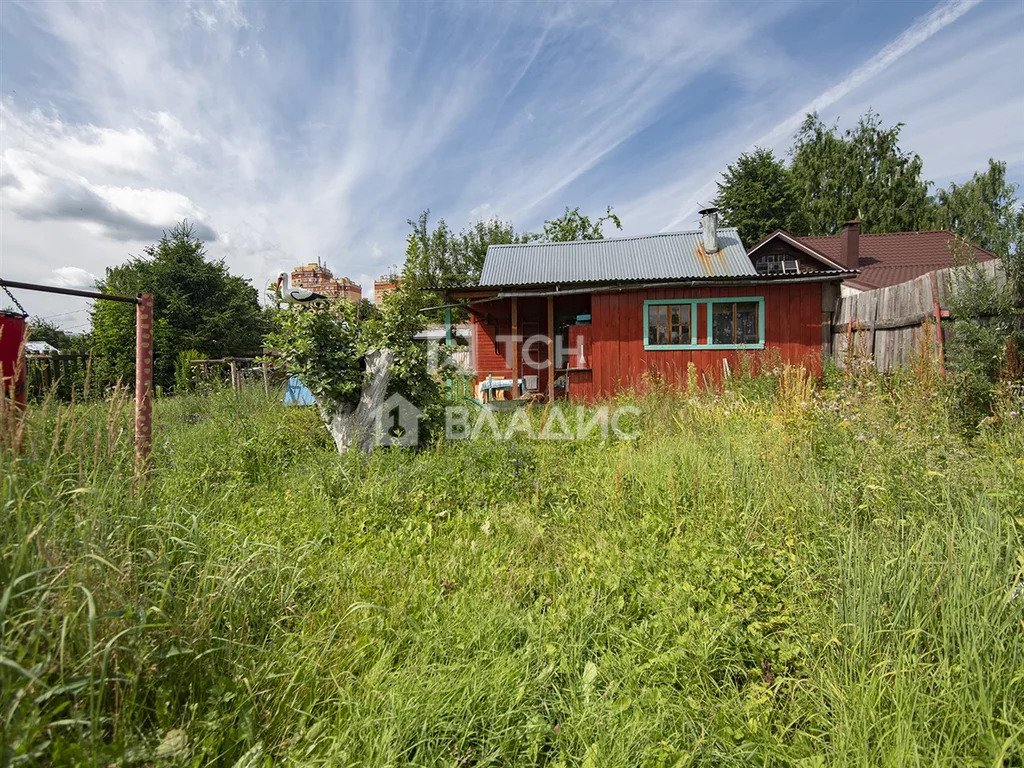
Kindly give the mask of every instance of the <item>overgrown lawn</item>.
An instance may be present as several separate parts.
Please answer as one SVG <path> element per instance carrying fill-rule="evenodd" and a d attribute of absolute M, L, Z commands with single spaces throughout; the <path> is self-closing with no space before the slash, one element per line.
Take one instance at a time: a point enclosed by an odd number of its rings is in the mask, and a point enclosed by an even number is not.
<path fill-rule="evenodd" d="M 54 405 L 32 410 L 21 434 L 9 423 L 5 439 L 0 536 L 0 711 L 4 762 L 23 765 L 660 766 L 1021 765 L 1024 736 L 1024 421 L 1008 406 L 971 436 L 957 430 L 942 392 L 930 381 L 864 378 L 810 393 L 798 378 L 733 385 L 713 394 L 661 392 L 626 400 L 642 409 L 637 440 L 439 442 L 419 451 L 393 450 L 339 457 L 313 412 L 268 403 L 260 390 L 158 401 L 151 477 L 140 497 L 132 496 L 130 415 L 107 403 L 58 412 Z"/>

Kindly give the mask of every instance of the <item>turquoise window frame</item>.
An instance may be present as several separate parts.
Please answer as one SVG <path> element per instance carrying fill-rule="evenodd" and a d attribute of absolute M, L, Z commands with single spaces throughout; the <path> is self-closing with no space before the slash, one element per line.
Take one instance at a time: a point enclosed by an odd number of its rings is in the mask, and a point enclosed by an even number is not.
<path fill-rule="evenodd" d="M 763 296 L 736 296 L 738 297 L 671 299 L 659 299 L 645 300 L 643 308 L 643 341 L 645 350 L 663 351 L 678 350 L 755 350 L 764 349 L 766 341 L 765 314 L 765 300 Z M 758 323 L 759 339 L 757 343 L 743 344 L 730 344 L 698 343 L 697 327 L 700 315 L 696 307 L 702 303 L 705 307 L 704 314 L 706 328 L 705 339 L 710 340 L 712 336 L 712 304 L 723 303 L 754 303 L 758 303 Z M 690 305 L 691 319 L 691 341 L 687 344 L 653 345 L 648 343 L 649 335 L 649 306 L 654 305 L 681 305 Z"/>
<path fill-rule="evenodd" d="M 756 302 L 758 306 L 758 323 L 759 339 L 757 343 L 745 344 L 714 344 L 709 342 L 700 346 L 700 348 L 716 350 L 763 349 L 765 345 L 766 334 L 765 323 L 765 302 L 763 296 L 741 296 L 737 297 L 706 299 L 700 301 L 706 305 L 705 311 L 706 325 L 707 325 L 705 338 L 709 340 L 713 337 L 712 328 L 712 304 L 723 303 L 751 303 Z"/>
<path fill-rule="evenodd" d="M 699 348 L 703 345 L 697 345 L 697 327 L 698 317 L 697 306 L 700 302 L 696 299 L 657 299 L 644 301 L 643 316 L 643 341 L 645 350 L 681 350 Z M 653 305 L 688 305 L 690 310 L 690 344 L 649 344 L 649 308 Z"/>

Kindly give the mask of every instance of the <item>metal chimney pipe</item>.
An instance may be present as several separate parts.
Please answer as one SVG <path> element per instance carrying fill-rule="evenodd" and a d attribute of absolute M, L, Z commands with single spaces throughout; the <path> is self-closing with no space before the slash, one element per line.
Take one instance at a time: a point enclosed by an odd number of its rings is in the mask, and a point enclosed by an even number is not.
<path fill-rule="evenodd" d="M 703 232 L 703 241 L 705 253 L 715 253 L 719 250 L 719 246 L 717 237 L 718 209 L 713 207 L 700 210 L 701 218 L 701 225 Z"/>

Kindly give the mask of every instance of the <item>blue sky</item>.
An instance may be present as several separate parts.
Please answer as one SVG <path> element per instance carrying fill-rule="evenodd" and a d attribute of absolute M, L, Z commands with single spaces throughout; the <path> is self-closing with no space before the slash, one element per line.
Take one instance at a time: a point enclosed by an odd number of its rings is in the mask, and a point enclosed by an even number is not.
<path fill-rule="evenodd" d="M 1019 56 L 1024 47 L 1024 2 L 1014 1 L 899 2 L 532 3 L 276 3 L 216 2 L 22 3 L 6 0 L 0 6 L 0 275 L 19 279 L 81 287 L 157 238 L 161 230 L 188 216 L 209 240 L 208 251 L 261 287 L 279 268 L 319 258 L 364 285 L 403 260 L 407 220 L 427 208 L 457 228 L 479 217 L 501 216 L 522 229 L 534 229 L 569 205 L 597 214 L 612 204 L 629 234 L 695 227 L 697 207 L 713 198 L 717 175 L 741 152 L 759 144 L 783 151 L 809 108 L 846 127 L 871 106 L 888 122 L 904 121 L 903 145 L 922 154 L 926 177 L 941 185 L 966 179 L 992 156 L 1009 162 L 1013 180 L 1024 182 L 1024 94 Z M 77 330 L 88 322 L 81 302 L 24 293 L 26 309 Z"/>

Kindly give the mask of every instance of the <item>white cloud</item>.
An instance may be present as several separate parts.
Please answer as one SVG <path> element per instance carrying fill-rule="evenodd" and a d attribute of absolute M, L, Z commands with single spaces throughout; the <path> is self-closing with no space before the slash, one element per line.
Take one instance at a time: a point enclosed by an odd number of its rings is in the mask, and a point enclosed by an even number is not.
<path fill-rule="evenodd" d="M 360 3 L 294 8 L 260 3 L 194 2 L 185 7 L 144 3 L 78 4 L 22 3 L 0 16 L 0 62 L 4 71 L 6 100 L 0 108 L 0 255 L 3 273 L 44 282 L 68 264 L 99 276 L 186 216 L 212 238 L 209 251 L 261 287 L 279 269 L 320 257 L 370 290 L 373 278 L 403 261 L 407 220 L 427 207 L 457 228 L 472 218 L 498 216 L 530 230 L 571 203 L 593 213 L 614 204 L 629 233 L 658 230 L 712 197 L 717 173 L 745 148 L 774 136 L 787 145 L 789 127 L 809 107 L 835 111 L 870 100 L 889 119 L 903 119 L 934 175 L 963 173 L 985 152 L 1021 155 L 1019 89 L 1006 74 L 1021 40 L 1019 10 L 945 3 L 905 31 L 891 29 L 889 45 L 860 43 L 842 66 L 815 33 L 800 2 L 698 4 L 392 5 Z M 885 28 L 883 12 L 865 5 L 848 10 Z M 971 86 L 961 83 L 960 71 L 971 71 Z M 780 45 L 780 39 L 800 39 L 800 46 Z M 822 64 L 809 75 L 806 59 Z"/>
<path fill-rule="evenodd" d="M 919 19 L 897 37 L 839 81 L 792 112 L 766 132 L 753 139 L 742 139 L 742 148 L 748 150 L 756 146 L 779 149 L 789 144 L 792 136 L 808 113 L 823 112 L 857 89 L 869 83 L 877 88 L 876 78 L 916 48 L 959 19 L 982 0 L 947 0 Z M 677 183 L 653 192 L 641 201 L 633 203 L 634 207 L 650 207 L 657 204 L 655 200 L 669 200 L 673 208 L 665 211 L 667 222 L 661 226 L 660 231 L 669 231 L 686 226 L 698 208 L 715 197 L 719 172 L 739 154 L 733 142 L 726 155 L 717 157 L 714 171 L 686 178 L 686 188 Z M 920 79 L 938 82 L 934 72 L 919 72 Z M 908 119 L 901 113 L 899 119 Z"/>
<path fill-rule="evenodd" d="M 207 214 L 185 195 L 171 190 L 105 183 L 114 179 L 133 180 L 160 173 L 160 163 L 155 142 L 138 127 L 119 129 L 86 124 L 70 125 L 36 110 L 27 115 L 19 114 L 15 105 L 9 101 L 0 105 L 0 130 L 5 138 L 0 164 L 4 208 L 28 220 L 42 222 L 57 220 L 75 221 L 87 226 L 91 232 L 119 240 L 132 241 L 152 240 L 181 220 L 190 218 L 204 238 L 215 239 L 217 234 L 206 222 Z M 164 117 L 164 124 L 175 124 Z"/>
<path fill-rule="evenodd" d="M 250 26 L 248 19 L 241 9 L 238 0 L 186 0 L 184 5 L 193 19 L 208 32 L 213 32 L 219 27 L 227 27 L 237 29 L 244 29 Z"/>
<path fill-rule="evenodd" d="M 787 140 L 800 124 L 808 113 L 822 111 L 830 107 L 852 91 L 871 81 L 909 53 L 979 4 L 982 0 L 946 0 L 915 22 L 894 40 L 840 81 L 795 111 L 756 141 L 757 145 L 774 146 L 780 141 Z M 929 79 L 933 79 L 933 73 L 929 73 Z"/>
<path fill-rule="evenodd" d="M 81 268 L 72 266 L 66 266 L 53 269 L 52 272 L 53 277 L 52 284 L 58 287 L 86 290 L 95 290 L 95 286 L 98 279 L 97 276 Z"/>

